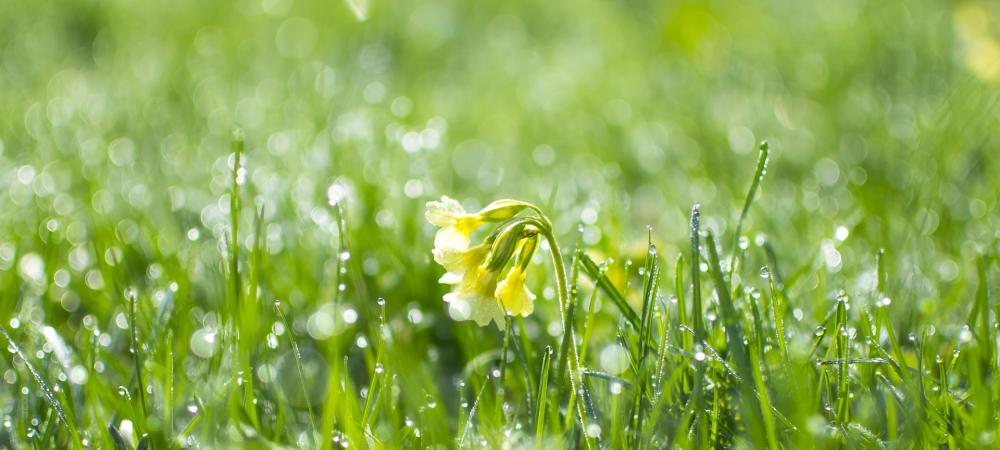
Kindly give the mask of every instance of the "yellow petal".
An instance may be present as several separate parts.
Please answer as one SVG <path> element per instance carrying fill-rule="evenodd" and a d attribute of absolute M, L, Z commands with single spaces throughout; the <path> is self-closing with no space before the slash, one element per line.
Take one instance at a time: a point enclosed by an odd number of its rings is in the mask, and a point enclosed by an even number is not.
<path fill-rule="evenodd" d="M 442 196 L 441 201 L 432 201 L 426 203 L 426 207 L 425 218 L 434 225 L 440 227 L 447 227 L 452 225 L 456 217 L 465 215 L 465 211 L 457 201 L 446 196 Z"/>
<path fill-rule="evenodd" d="M 467 239 L 483 222 L 478 215 L 461 215 L 455 217 L 452 225 L 457 232 L 465 236 Z"/>
<path fill-rule="evenodd" d="M 450 226 L 448 227 L 442 228 L 435 234 L 434 251 L 466 250 L 469 244 L 469 239 L 468 235 L 462 233 Z"/>
<path fill-rule="evenodd" d="M 533 312 L 533 307 L 534 295 L 529 291 L 525 285 L 525 274 L 517 266 L 511 270 L 506 278 L 498 284 L 495 293 L 497 298 L 506 310 L 507 314 L 514 315 L 527 316 Z"/>
<path fill-rule="evenodd" d="M 444 301 L 449 303 L 449 314 L 453 320 L 473 320 L 480 326 L 487 326 L 491 321 L 495 321 L 502 330 L 505 326 L 504 313 L 493 294 L 496 289 L 498 274 L 480 267 L 466 272 L 461 283 L 455 286 L 452 292 L 444 296 Z"/>
<path fill-rule="evenodd" d="M 477 270 L 485 258 L 489 249 L 483 245 L 479 245 L 466 249 L 444 248 L 440 249 L 436 248 L 433 252 L 435 262 L 443 266 L 448 272 L 457 276 L 463 276 L 468 272 Z"/>

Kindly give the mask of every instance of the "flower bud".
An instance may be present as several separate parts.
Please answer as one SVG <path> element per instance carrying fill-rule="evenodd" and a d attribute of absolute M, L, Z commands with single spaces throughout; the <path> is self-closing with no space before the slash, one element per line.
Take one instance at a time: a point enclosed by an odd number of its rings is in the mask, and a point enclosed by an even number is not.
<path fill-rule="evenodd" d="M 515 200 L 504 199 L 495 201 L 491 203 L 477 213 L 481 220 L 492 222 L 500 222 L 512 218 L 525 209 L 533 206 L 528 203 Z"/>
<path fill-rule="evenodd" d="M 517 248 L 519 242 L 523 237 L 523 232 L 526 224 L 516 222 L 505 227 L 499 234 L 493 244 L 489 259 L 487 263 L 488 270 L 493 271 L 499 271 L 503 269 L 510 260 Z"/>

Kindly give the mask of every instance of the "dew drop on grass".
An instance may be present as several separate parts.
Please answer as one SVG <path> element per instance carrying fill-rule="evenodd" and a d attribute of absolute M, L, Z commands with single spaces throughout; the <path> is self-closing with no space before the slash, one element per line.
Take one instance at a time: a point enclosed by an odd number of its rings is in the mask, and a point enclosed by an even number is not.
<path fill-rule="evenodd" d="M 836 229 L 835 233 L 835 237 L 838 241 L 842 241 L 846 240 L 849 235 L 849 230 L 844 226 L 840 226 Z"/>
<path fill-rule="evenodd" d="M 415 307 L 409 310 L 407 315 L 408 319 L 412 324 L 417 325 L 421 323 L 423 319 L 423 314 L 421 310 Z"/>
<path fill-rule="evenodd" d="M 128 327 L 128 322 L 126 317 L 124 313 L 118 313 L 115 317 L 115 323 L 117 327 L 123 330 L 127 329 Z"/>
<path fill-rule="evenodd" d="M 610 374 L 617 375 L 623 372 L 628 367 L 628 357 L 627 350 L 620 345 L 616 344 L 609 344 L 600 351 L 599 362 L 602 369 Z"/>
<path fill-rule="evenodd" d="M 381 374 L 384 373 L 384 367 L 381 363 L 377 363 L 374 368 L 374 372 L 377 374 Z"/>
<path fill-rule="evenodd" d="M 213 357 L 216 347 L 216 331 L 210 328 L 201 328 L 193 333 L 190 339 L 190 348 L 193 354 L 199 357 L 207 359 Z"/>
<path fill-rule="evenodd" d="M 973 336 L 968 326 L 963 326 L 959 333 L 959 340 L 962 342 L 968 342 L 972 340 Z"/>

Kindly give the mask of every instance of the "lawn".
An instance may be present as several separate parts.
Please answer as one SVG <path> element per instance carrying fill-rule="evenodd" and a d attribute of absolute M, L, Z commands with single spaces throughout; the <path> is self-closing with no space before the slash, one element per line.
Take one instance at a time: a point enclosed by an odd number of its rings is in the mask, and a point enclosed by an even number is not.
<path fill-rule="evenodd" d="M 984 1 L 569 0 L 531 1 L 253 0 L 248 2 L 83 0 L 53 2 L 0 0 L 0 340 L 9 349 L 0 360 L 0 449 L 528 448 L 986 448 L 1000 446 L 1000 60 L 1000 4 Z"/>

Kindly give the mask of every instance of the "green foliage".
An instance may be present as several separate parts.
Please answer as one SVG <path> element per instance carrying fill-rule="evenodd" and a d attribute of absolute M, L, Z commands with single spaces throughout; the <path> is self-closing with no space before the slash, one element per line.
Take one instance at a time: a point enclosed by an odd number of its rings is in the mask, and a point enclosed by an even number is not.
<path fill-rule="evenodd" d="M 1000 401 L 998 330 L 999 233 L 1000 11 L 993 3 L 849 0 L 844 2 L 692 1 L 409 2 L 268 0 L 256 2 L 1 2 L 0 55 L 0 333 L 9 350 L 0 361 L 0 448 L 428 448 L 475 447 L 708 448 L 996 447 Z M 528 264 L 536 311 L 509 321 L 504 332 L 450 319 L 431 254 L 434 228 L 423 217 L 424 203 L 447 194 L 474 211 L 496 198 L 523 198 L 547 213 L 552 231 Z M 524 203 L 501 203 L 489 211 L 497 221 L 523 210 Z"/>

